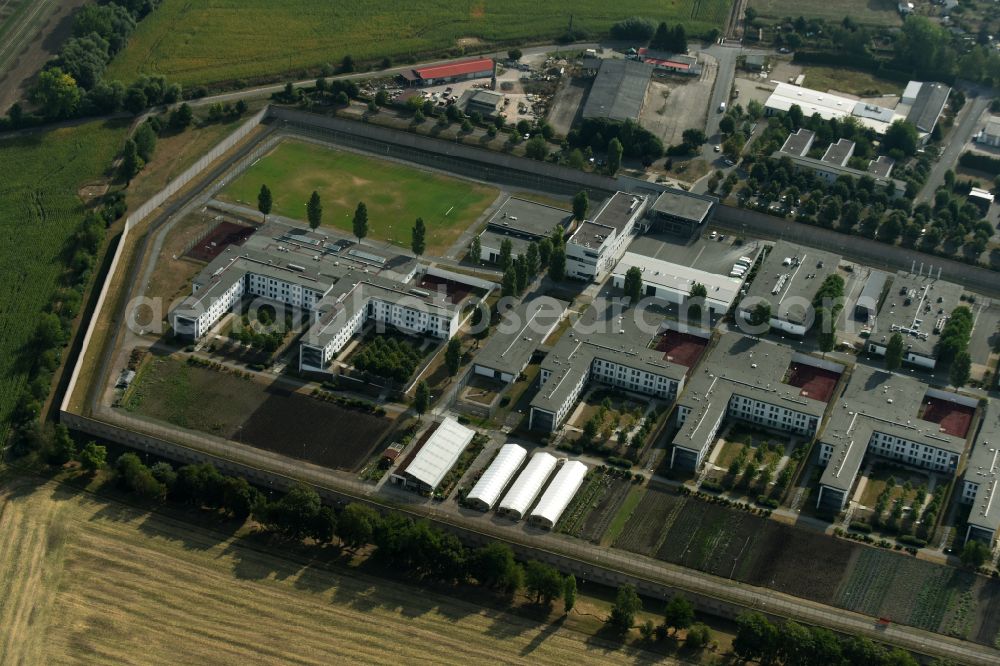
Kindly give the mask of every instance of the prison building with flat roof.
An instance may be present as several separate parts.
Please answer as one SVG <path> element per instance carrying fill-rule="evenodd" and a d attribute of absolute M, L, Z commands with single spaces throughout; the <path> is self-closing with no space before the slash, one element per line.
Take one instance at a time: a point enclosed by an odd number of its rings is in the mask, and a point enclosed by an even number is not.
<path fill-rule="evenodd" d="M 686 389 L 677 402 L 676 417 L 678 430 L 672 442 L 671 467 L 686 470 L 697 470 L 708 455 L 724 420 L 731 417 L 766 428 L 793 433 L 808 438 L 815 436 L 827 407 L 828 394 L 844 369 L 838 364 L 795 352 L 785 346 L 736 333 L 725 333 L 687 381 Z M 825 379 L 826 388 L 812 396 L 808 388 L 790 383 L 794 366 L 803 366 Z M 825 382 L 816 382 L 817 387 Z"/>
<path fill-rule="evenodd" d="M 596 282 L 603 280 L 619 261 L 638 230 L 637 223 L 643 218 L 649 199 L 642 195 L 617 192 L 602 204 L 593 218 L 580 224 L 566 242 L 566 274 L 571 277 Z"/>
<path fill-rule="evenodd" d="M 648 348 L 652 336 L 641 330 L 632 318 L 633 310 L 609 321 L 592 306 L 560 339 L 542 362 L 540 373 L 540 388 L 530 405 L 529 428 L 552 433 L 563 423 L 589 382 L 593 381 L 632 392 L 672 402 L 684 385 L 687 367 L 665 360 L 663 352 Z"/>
<path fill-rule="evenodd" d="M 515 197 L 508 197 L 487 221 L 486 228 L 480 235 L 481 257 L 485 260 L 495 263 L 499 261 L 502 243 L 508 240 L 511 244 L 512 252 L 511 257 L 515 258 L 526 252 L 529 245 L 533 242 L 540 242 L 542 238 L 551 236 L 556 227 L 567 229 L 572 222 L 572 214 L 567 210 Z"/>
<path fill-rule="evenodd" d="M 568 303 L 546 296 L 541 296 L 520 302 L 515 308 L 501 314 L 500 322 L 481 351 L 477 353 L 473 366 L 474 374 L 497 379 L 508 384 L 514 382 L 523 371 L 537 350 L 566 314 Z"/>
<path fill-rule="evenodd" d="M 830 185 L 842 176 L 857 179 L 864 177 L 870 177 L 874 179 L 877 186 L 890 193 L 891 197 L 903 197 L 906 192 L 906 183 L 898 179 L 886 177 L 881 177 L 868 171 L 864 171 L 823 159 L 817 159 L 806 156 L 791 155 L 778 150 L 771 154 L 772 159 L 788 158 L 797 171 L 810 171 Z"/>
<path fill-rule="evenodd" d="M 996 497 L 1000 489 L 1000 405 L 994 400 L 989 400 L 983 418 L 973 445 L 969 452 L 968 461 L 962 482 L 960 499 L 963 503 L 972 505 L 969 513 L 965 538 L 983 541 L 992 548 L 1000 525 L 1000 497 Z"/>
<path fill-rule="evenodd" d="M 843 167 L 847 166 L 848 162 L 853 155 L 855 148 L 855 142 L 842 138 L 836 142 L 829 145 L 821 159 L 823 162 Z"/>
<path fill-rule="evenodd" d="M 812 300 L 825 279 L 836 272 L 840 259 L 839 255 L 778 240 L 771 249 L 759 268 L 756 277 L 738 306 L 738 314 L 748 320 L 757 303 L 766 302 L 771 306 L 770 326 L 783 332 L 802 337 L 808 330 L 814 318 Z"/>
<path fill-rule="evenodd" d="M 965 289 L 960 285 L 933 278 L 929 274 L 923 275 L 910 274 L 900 271 L 895 277 L 891 288 L 885 298 L 876 318 L 875 326 L 866 343 L 867 351 L 884 357 L 890 339 L 894 333 L 900 333 L 904 341 L 904 362 L 923 368 L 932 369 L 936 366 L 936 348 L 940 335 L 953 309 L 962 304 L 960 299 Z"/>
<path fill-rule="evenodd" d="M 916 379 L 857 364 L 843 393 L 835 401 L 820 440 L 819 462 L 825 466 L 820 481 L 817 508 L 833 513 L 839 512 L 847 503 L 866 453 L 946 474 L 954 474 L 966 445 L 967 431 L 977 404 L 976 399 L 929 387 Z"/>

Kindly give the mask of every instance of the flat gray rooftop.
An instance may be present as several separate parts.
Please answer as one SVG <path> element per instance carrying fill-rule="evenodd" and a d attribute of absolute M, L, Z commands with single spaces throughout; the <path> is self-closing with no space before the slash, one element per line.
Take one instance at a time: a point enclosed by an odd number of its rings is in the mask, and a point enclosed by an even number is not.
<path fill-rule="evenodd" d="M 876 326 L 870 337 L 871 341 L 885 344 L 895 331 L 902 333 L 907 350 L 932 358 L 940 332 L 952 310 L 963 303 L 959 299 L 965 290 L 961 285 L 931 278 L 927 275 L 921 276 L 900 272 L 895 277 L 876 319 Z"/>
<path fill-rule="evenodd" d="M 665 191 L 658 196 L 651 207 L 652 212 L 691 221 L 700 225 L 710 213 L 713 203 L 710 199 L 703 199 L 681 191 Z"/>
<path fill-rule="evenodd" d="M 762 264 L 743 301 L 751 310 L 761 299 L 771 304 L 772 316 L 798 324 L 804 323 L 809 317 L 809 307 L 816 292 L 827 277 L 836 272 L 840 259 L 839 255 L 778 240 Z"/>
<path fill-rule="evenodd" d="M 941 449 L 959 455 L 964 451 L 966 439 L 943 432 L 938 424 L 918 418 L 930 387 L 916 379 L 857 364 L 843 394 L 836 399 L 821 438 L 822 442 L 833 448 L 833 454 L 821 477 L 821 484 L 838 490 L 849 491 L 858 472 L 872 435 L 879 432 Z"/>
<path fill-rule="evenodd" d="M 841 138 L 835 143 L 830 144 L 822 157 L 822 161 L 838 165 L 844 165 L 849 158 L 853 153 L 855 146 L 855 142 Z"/>
<path fill-rule="evenodd" d="M 649 344 L 665 318 L 646 313 L 642 328 L 633 318 L 634 309 L 625 310 L 619 318 L 611 307 L 589 306 L 587 310 L 559 340 L 543 361 L 542 368 L 552 373 L 533 399 L 531 406 L 555 413 L 563 404 L 581 379 L 589 374 L 593 361 L 597 358 L 655 373 L 680 381 L 686 375 L 687 367 L 665 361 L 663 352 L 650 349 Z"/>
<path fill-rule="evenodd" d="M 1000 480 L 1000 403 L 991 399 L 986 409 L 979 432 L 974 445 L 970 450 L 965 478 L 979 485 L 968 520 L 968 524 L 991 531 L 1000 530 L 1000 498 L 996 497 Z"/>
<path fill-rule="evenodd" d="M 868 173 L 877 178 L 889 178 L 896 161 L 885 155 L 881 155 L 875 160 L 870 161 L 868 167 Z"/>
<path fill-rule="evenodd" d="M 776 405 L 821 419 L 828 404 L 803 395 L 802 389 L 783 382 L 793 361 L 796 357 L 808 361 L 786 346 L 736 333 L 728 332 L 723 334 L 688 380 L 685 391 L 677 403 L 690 408 L 691 412 L 675 436 L 673 443 L 679 447 L 701 450 L 709 430 L 725 413 L 734 394 Z"/>
<path fill-rule="evenodd" d="M 567 227 L 573 215 L 567 210 L 515 197 L 509 197 L 488 220 L 488 227 L 493 227 L 499 231 L 517 233 L 530 237 L 549 236 L 556 226 Z"/>
<path fill-rule="evenodd" d="M 795 132 L 789 135 L 780 150 L 779 152 L 799 156 L 805 155 L 815 137 L 815 133 L 810 130 L 801 128 Z"/>
<path fill-rule="evenodd" d="M 569 303 L 545 296 L 541 296 L 523 302 L 511 311 L 501 316 L 501 320 L 483 349 L 476 354 L 475 364 L 502 372 L 517 375 L 527 364 L 535 350 L 543 343 L 545 338 L 556 326 L 566 311 Z"/>
<path fill-rule="evenodd" d="M 620 121 L 638 119 L 649 83 L 654 69 L 652 65 L 628 59 L 603 59 L 583 109 L 583 119 L 604 118 Z"/>

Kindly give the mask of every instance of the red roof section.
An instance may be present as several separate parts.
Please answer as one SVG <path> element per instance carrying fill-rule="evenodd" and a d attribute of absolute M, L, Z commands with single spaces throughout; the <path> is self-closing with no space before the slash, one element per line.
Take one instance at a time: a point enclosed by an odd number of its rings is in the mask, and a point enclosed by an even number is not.
<path fill-rule="evenodd" d="M 490 70 L 494 69 L 494 61 L 491 59 L 477 59 L 449 64 L 432 66 L 414 70 L 419 77 L 423 79 L 434 79 L 445 78 Z"/>
<path fill-rule="evenodd" d="M 648 48 L 639 48 L 638 53 L 642 58 L 643 62 L 679 70 L 688 70 L 692 67 L 690 64 L 669 59 L 656 58 L 648 55 Z"/>

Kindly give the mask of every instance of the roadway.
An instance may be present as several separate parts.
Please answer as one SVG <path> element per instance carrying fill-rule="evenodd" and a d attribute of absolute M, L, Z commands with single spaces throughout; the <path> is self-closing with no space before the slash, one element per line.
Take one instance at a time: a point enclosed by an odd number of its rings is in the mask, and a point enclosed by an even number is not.
<path fill-rule="evenodd" d="M 932 200 L 937 189 L 944 183 L 945 173 L 950 169 L 954 169 L 963 150 L 977 128 L 979 119 L 990 103 L 990 97 L 982 92 L 973 98 L 971 93 L 958 115 L 958 121 L 947 138 L 943 141 L 944 149 L 939 158 L 934 163 L 926 181 L 917 196 L 915 203 L 927 202 Z"/>

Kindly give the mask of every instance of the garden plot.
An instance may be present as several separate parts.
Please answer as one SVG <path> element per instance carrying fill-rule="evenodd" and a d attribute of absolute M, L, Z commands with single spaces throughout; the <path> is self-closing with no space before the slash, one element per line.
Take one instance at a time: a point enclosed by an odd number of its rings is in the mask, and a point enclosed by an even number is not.
<path fill-rule="evenodd" d="M 614 546 L 629 551 L 651 556 L 656 552 L 687 500 L 671 490 L 664 490 L 650 487 L 647 491 L 625 526 L 621 534 L 614 542 Z"/>
<path fill-rule="evenodd" d="M 628 479 L 614 479 L 598 501 L 593 504 L 590 512 L 587 516 L 579 535 L 582 538 L 595 543 L 599 543 L 629 492 L 632 485 Z"/>

